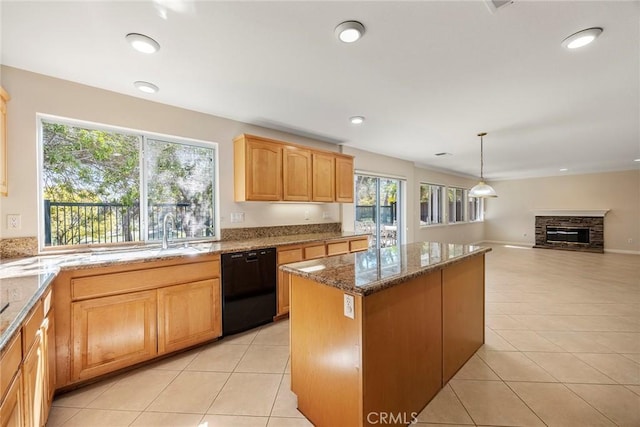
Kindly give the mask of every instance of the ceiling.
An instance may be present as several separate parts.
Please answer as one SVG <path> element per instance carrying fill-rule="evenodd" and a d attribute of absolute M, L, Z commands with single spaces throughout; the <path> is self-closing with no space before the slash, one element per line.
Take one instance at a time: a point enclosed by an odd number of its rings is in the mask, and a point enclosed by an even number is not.
<path fill-rule="evenodd" d="M 101 2 L 3 1 L 1 60 L 3 64 L 151 100 L 303 135 L 416 162 L 420 166 L 472 176 L 479 176 L 479 132 L 485 132 L 485 177 L 491 180 L 543 176 L 579 173 L 635 169 L 640 163 L 632 161 L 640 156 L 640 1 L 517 1 L 492 13 L 483 1 L 318 1 L 236 1 L 230 2 L 175 0 Z M 573 51 L 564 50 L 560 41 L 578 30 L 596 26 L 605 28 L 603 33 L 592 45 Z M 340 43 L 334 35 L 334 28 L 344 20 L 358 20 L 366 26 L 366 35 L 355 44 Z M 123 37 L 130 32 L 144 33 L 161 43 L 160 52 L 146 56 L 132 50 Z M 143 94 L 132 86 L 135 80 L 151 81 L 161 88 L 155 95 Z M 358 114 L 367 117 L 363 125 L 352 125 L 347 118 Z M 436 157 L 437 152 L 449 152 L 451 156 Z"/>

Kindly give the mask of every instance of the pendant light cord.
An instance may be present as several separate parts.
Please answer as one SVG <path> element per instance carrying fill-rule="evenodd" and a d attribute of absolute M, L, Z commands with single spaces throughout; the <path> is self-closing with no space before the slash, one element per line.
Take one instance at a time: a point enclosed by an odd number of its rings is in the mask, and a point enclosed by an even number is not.
<path fill-rule="evenodd" d="M 484 135 L 480 134 L 481 142 L 481 178 L 480 176 L 481 181 L 484 181 L 483 174 L 483 136 Z"/>

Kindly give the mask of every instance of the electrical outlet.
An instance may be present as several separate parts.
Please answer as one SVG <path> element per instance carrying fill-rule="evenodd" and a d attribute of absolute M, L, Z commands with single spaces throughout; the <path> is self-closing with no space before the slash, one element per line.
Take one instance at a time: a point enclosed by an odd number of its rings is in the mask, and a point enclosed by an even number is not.
<path fill-rule="evenodd" d="M 244 222 L 245 218 L 245 216 L 244 212 L 241 212 L 237 213 L 231 213 L 230 216 L 230 221 L 233 223 L 239 223 Z"/>
<path fill-rule="evenodd" d="M 305 210 L 304 213 L 304 218 L 305 220 L 309 220 L 310 218 L 310 214 L 309 210 Z"/>
<path fill-rule="evenodd" d="M 330 216 L 329 212 L 325 211 L 323 211 L 322 215 L 322 219 L 329 219 L 330 217 Z"/>
<path fill-rule="evenodd" d="M 631 244 L 633 243 L 633 239 L 632 238 L 628 238 L 628 243 Z"/>
<path fill-rule="evenodd" d="M 8 229 L 17 230 L 21 229 L 21 215 L 19 214 L 8 214 L 7 217 L 7 227 Z"/>
<path fill-rule="evenodd" d="M 355 318 L 355 305 L 354 296 L 348 294 L 344 294 L 344 316 L 353 319 Z"/>

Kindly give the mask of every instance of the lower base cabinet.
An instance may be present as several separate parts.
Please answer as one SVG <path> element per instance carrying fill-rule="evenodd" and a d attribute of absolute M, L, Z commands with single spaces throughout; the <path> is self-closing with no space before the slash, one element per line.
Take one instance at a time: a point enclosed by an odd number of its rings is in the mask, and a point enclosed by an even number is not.
<path fill-rule="evenodd" d="M 44 377 L 42 359 L 44 355 L 42 351 L 42 338 L 39 332 L 31 348 L 25 357 L 22 366 L 24 422 L 26 426 L 40 426 L 44 424 L 42 419 L 43 407 L 43 401 L 44 391 L 43 393 Z"/>
<path fill-rule="evenodd" d="M 11 384 L 0 407 L 0 425 L 3 427 L 20 427 L 24 426 L 23 419 L 22 400 L 23 402 L 22 378 L 19 371 Z"/>
<path fill-rule="evenodd" d="M 73 380 L 81 380 L 97 376 L 147 360 L 156 355 L 156 291 L 152 290 L 86 300 L 73 303 L 72 308 L 74 347 L 73 352 Z"/>
<path fill-rule="evenodd" d="M 192 283 L 179 285 L 158 289 L 158 353 L 162 354 L 174 351 L 212 339 L 220 336 L 222 331 L 221 318 L 221 308 L 219 304 L 213 304 L 212 301 L 218 300 L 221 292 L 219 279 L 211 279 Z"/>

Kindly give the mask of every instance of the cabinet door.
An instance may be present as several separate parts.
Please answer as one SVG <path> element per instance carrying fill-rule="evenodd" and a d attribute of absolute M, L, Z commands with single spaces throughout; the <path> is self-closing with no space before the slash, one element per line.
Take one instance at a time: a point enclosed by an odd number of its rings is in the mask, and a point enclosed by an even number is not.
<path fill-rule="evenodd" d="M 333 202 L 335 193 L 335 169 L 334 156 L 329 154 L 313 153 L 312 160 L 313 179 L 312 188 L 312 200 L 319 202 Z"/>
<path fill-rule="evenodd" d="M 0 427 L 21 427 L 24 425 L 23 420 L 23 407 L 22 403 L 23 399 L 22 394 L 22 377 L 19 371 L 18 373 L 9 387 L 5 398 L 0 405 Z"/>
<path fill-rule="evenodd" d="M 283 200 L 290 201 L 310 201 L 311 197 L 312 167 L 311 154 L 310 150 L 286 146 L 283 149 Z"/>
<path fill-rule="evenodd" d="M 9 95 L 0 86 L 0 196 L 8 196 L 7 163 L 7 127 L 6 112 L 7 114 L 6 104 L 9 100 Z"/>
<path fill-rule="evenodd" d="M 159 353 L 171 352 L 221 336 L 221 295 L 219 279 L 211 279 L 198 282 L 184 284 L 158 289 L 158 349 Z"/>
<path fill-rule="evenodd" d="M 53 398 L 55 387 L 56 378 L 55 374 L 56 370 L 55 335 L 54 322 L 54 314 L 53 310 L 50 310 L 48 315 L 43 322 L 42 331 L 43 342 L 44 386 L 43 415 L 43 422 L 46 423 Z"/>
<path fill-rule="evenodd" d="M 335 160 L 336 176 L 336 187 L 335 200 L 336 202 L 353 203 L 354 188 L 353 158 L 350 157 L 336 156 Z"/>
<path fill-rule="evenodd" d="M 44 380 L 42 359 L 43 355 L 41 330 L 37 332 L 35 339 L 23 362 L 22 369 L 23 387 L 23 395 L 24 425 L 38 427 L 44 424 L 42 419 L 44 390 Z"/>
<path fill-rule="evenodd" d="M 276 317 L 283 316 L 289 313 L 289 301 L 290 295 L 289 282 L 290 276 L 289 274 L 279 270 L 278 273 L 278 281 L 277 304 L 277 313 Z"/>
<path fill-rule="evenodd" d="M 72 380 L 82 380 L 113 371 L 151 358 L 157 354 L 156 347 L 156 291 L 152 290 L 87 300 L 73 303 L 72 308 L 73 365 Z"/>
<path fill-rule="evenodd" d="M 282 200 L 282 149 L 281 145 L 260 140 L 246 139 L 246 200 L 261 201 L 275 201 Z"/>

